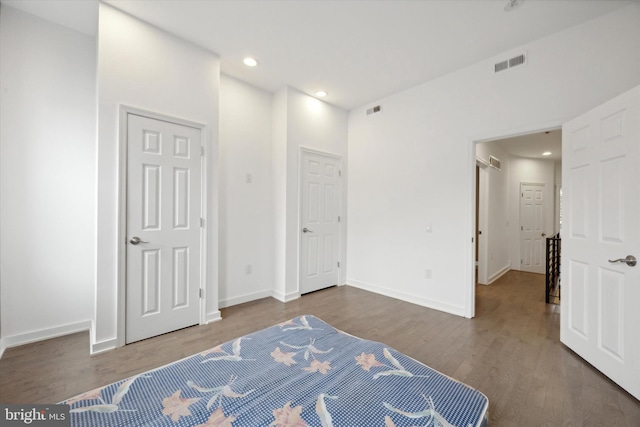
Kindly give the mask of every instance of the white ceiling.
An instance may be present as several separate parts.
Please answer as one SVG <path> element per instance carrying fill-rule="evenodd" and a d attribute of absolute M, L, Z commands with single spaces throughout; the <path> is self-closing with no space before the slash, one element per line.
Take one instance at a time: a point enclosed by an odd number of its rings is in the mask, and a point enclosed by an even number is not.
<path fill-rule="evenodd" d="M 496 141 L 500 147 L 509 153 L 514 156 L 528 158 L 557 160 L 561 160 L 562 154 L 562 134 L 561 129 L 501 139 Z M 542 153 L 548 151 L 552 153 L 548 156 L 543 156 Z"/>
<path fill-rule="evenodd" d="M 508 0 L 410 0 L 303 1 L 145 0 L 104 0 L 108 4 L 206 48 L 220 55 L 222 72 L 269 91 L 274 91 L 287 85 L 310 94 L 320 89 L 328 91 L 327 102 L 349 110 L 411 87 L 628 5 L 634 1 L 598 0 L 527 0 L 518 8 L 510 12 L 503 11 Z M 96 34 L 98 0 L 0 0 L 4 3 L 88 34 Z M 256 57 L 261 64 L 252 70 L 244 66 L 241 60 L 248 55 Z"/>

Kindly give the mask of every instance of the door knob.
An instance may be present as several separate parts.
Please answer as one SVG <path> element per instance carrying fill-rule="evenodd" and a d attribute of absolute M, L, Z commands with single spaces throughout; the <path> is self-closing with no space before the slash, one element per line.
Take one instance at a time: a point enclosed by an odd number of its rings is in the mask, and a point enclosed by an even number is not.
<path fill-rule="evenodd" d="M 635 257 L 629 254 L 626 258 L 622 258 L 613 260 L 607 260 L 611 263 L 625 262 L 627 265 L 632 267 L 636 265 L 637 261 Z"/>
<path fill-rule="evenodd" d="M 313 230 L 311 230 L 306 227 L 304 227 L 302 231 L 305 233 L 313 233 Z"/>
<path fill-rule="evenodd" d="M 544 237 L 546 236 L 546 233 L 542 233 L 541 236 Z"/>
<path fill-rule="evenodd" d="M 134 245 L 138 245 L 140 243 L 149 243 L 149 242 L 141 240 L 139 237 L 135 236 L 130 239 L 130 243 Z"/>

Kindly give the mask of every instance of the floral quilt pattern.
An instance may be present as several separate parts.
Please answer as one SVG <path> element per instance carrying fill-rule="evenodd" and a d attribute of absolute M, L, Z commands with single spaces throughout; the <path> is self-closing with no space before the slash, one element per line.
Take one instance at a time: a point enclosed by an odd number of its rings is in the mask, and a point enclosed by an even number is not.
<path fill-rule="evenodd" d="M 383 344 L 360 339 L 344 333 L 315 317 L 306 315 L 220 345 L 172 364 L 87 392 L 63 402 L 70 405 L 71 426 L 135 426 L 268 427 L 356 427 L 360 426 L 401 427 L 473 427 L 486 426 L 488 401 L 483 394 L 428 367 Z"/>

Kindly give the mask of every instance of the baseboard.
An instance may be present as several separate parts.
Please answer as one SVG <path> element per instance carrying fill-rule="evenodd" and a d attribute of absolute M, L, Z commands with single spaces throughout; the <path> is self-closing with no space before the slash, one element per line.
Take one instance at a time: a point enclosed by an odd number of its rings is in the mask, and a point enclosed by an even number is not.
<path fill-rule="evenodd" d="M 219 310 L 217 310 L 211 313 L 208 313 L 205 315 L 204 324 L 207 324 L 212 323 L 218 321 L 222 319 L 221 314 Z"/>
<path fill-rule="evenodd" d="M 496 281 L 497 280 L 509 271 L 510 271 L 511 267 L 511 262 L 509 262 L 509 264 L 497 272 L 492 275 L 488 278 L 488 284 L 490 284 Z"/>
<path fill-rule="evenodd" d="M 457 306 L 435 300 L 422 297 L 375 285 L 347 278 L 347 285 L 404 301 L 451 314 L 463 317 L 465 317 L 465 308 L 461 306 Z"/>
<path fill-rule="evenodd" d="M 272 290 L 271 292 L 271 296 L 276 299 L 282 302 L 286 303 L 294 300 L 300 298 L 300 293 L 298 292 L 294 292 L 287 294 L 285 294 L 276 290 Z"/>
<path fill-rule="evenodd" d="M 272 296 L 272 290 L 264 290 L 262 291 L 256 292 L 225 299 L 221 299 L 219 302 L 219 307 L 224 308 L 256 300 Z"/>
<path fill-rule="evenodd" d="M 116 338 L 112 339 L 99 342 L 93 343 L 91 345 L 90 354 L 93 355 L 117 348 L 118 347 Z"/>
<path fill-rule="evenodd" d="M 8 348 L 15 347 L 31 343 L 45 340 L 76 333 L 91 330 L 91 321 L 87 320 L 71 324 L 24 333 L 2 338 L 3 344 L 2 348 Z"/>
<path fill-rule="evenodd" d="M 1 359 L 3 355 L 5 350 L 6 350 L 6 345 L 5 347 L 4 339 L 2 338 L 0 338 L 0 359 Z"/>

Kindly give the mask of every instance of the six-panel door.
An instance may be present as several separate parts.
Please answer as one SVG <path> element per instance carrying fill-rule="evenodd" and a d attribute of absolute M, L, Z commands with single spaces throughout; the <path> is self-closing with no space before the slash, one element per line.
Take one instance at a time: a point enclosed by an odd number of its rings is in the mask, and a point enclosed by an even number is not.
<path fill-rule="evenodd" d="M 201 137 L 199 129 L 129 114 L 127 138 L 127 233 L 126 342 L 129 343 L 199 323 L 200 255 L 201 179 Z"/>

